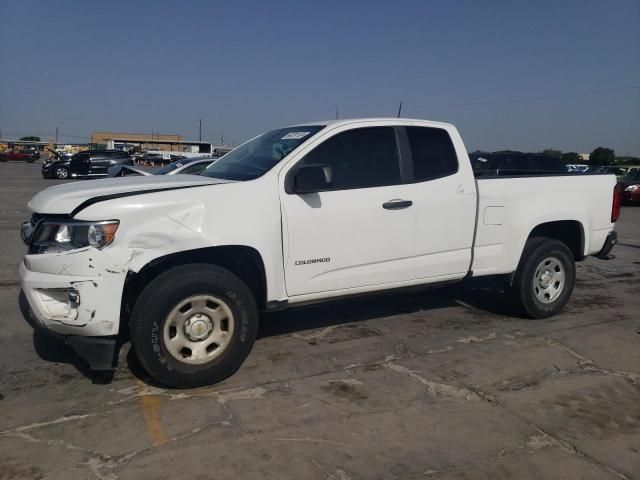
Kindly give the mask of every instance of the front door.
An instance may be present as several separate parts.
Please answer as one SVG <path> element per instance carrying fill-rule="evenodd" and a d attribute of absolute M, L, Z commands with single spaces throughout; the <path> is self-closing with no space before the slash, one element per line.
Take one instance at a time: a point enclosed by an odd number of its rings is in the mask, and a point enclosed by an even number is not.
<path fill-rule="evenodd" d="M 73 175 L 84 176 L 90 174 L 90 157 L 89 152 L 81 152 L 76 154 L 71 158 L 70 165 L 70 170 Z"/>
<path fill-rule="evenodd" d="M 283 226 L 286 286 L 288 295 L 293 296 L 406 281 L 415 278 L 415 266 L 412 260 L 415 250 L 416 210 L 405 197 L 411 185 L 402 185 L 400 163 L 395 131 L 393 127 L 372 127 L 346 131 L 332 136 L 306 155 L 288 174 L 293 176 L 297 167 L 307 164 L 322 164 L 330 166 L 334 183 L 330 190 L 314 193 L 296 194 L 282 193 Z"/>

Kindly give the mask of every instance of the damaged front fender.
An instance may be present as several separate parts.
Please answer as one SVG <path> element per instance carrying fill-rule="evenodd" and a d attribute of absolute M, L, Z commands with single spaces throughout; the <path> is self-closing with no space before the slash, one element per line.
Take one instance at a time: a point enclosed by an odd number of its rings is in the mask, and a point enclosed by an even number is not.
<path fill-rule="evenodd" d="M 211 246 L 204 234 L 206 227 L 205 209 L 203 203 L 183 201 L 169 204 L 162 202 L 153 205 L 132 203 L 126 204 L 119 208 L 112 208 L 116 211 L 111 215 L 120 218 L 120 226 L 114 244 L 104 251 L 110 251 L 122 260 L 107 267 L 108 271 L 115 273 L 137 272 L 154 259 L 180 251 Z M 88 218 L 95 215 L 90 210 L 82 214 Z"/>

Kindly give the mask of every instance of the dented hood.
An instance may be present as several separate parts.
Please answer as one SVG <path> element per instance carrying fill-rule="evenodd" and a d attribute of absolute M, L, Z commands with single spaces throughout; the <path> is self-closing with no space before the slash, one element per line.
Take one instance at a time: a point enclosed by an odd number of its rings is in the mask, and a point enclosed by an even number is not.
<path fill-rule="evenodd" d="M 38 193 L 29 202 L 27 207 L 34 212 L 44 214 L 71 214 L 76 212 L 79 207 L 105 199 L 176 189 L 233 182 L 233 181 L 193 175 L 163 175 L 161 176 L 141 176 L 118 178 L 108 178 L 96 180 L 82 181 L 63 184 L 48 188 Z"/>

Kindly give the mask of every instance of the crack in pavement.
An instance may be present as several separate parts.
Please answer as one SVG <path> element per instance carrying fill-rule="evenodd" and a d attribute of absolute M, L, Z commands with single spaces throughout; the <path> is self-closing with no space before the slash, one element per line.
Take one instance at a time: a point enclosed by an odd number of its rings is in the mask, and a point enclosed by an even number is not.
<path fill-rule="evenodd" d="M 449 384 L 431 381 L 426 379 L 417 373 L 404 366 L 389 362 L 384 364 L 384 367 L 397 373 L 404 374 L 419 381 L 421 383 L 427 387 L 427 392 L 434 396 L 448 396 L 452 397 L 463 398 L 466 400 L 477 400 L 479 399 L 476 393 L 466 388 L 460 388 Z"/>
<path fill-rule="evenodd" d="M 124 410 L 109 410 L 109 411 L 89 413 L 80 415 L 75 415 L 63 416 L 50 421 L 33 423 L 17 427 L 13 429 L 2 431 L 0 431 L 0 435 L 6 435 L 15 433 L 19 433 L 30 430 L 53 425 L 75 421 L 96 416 L 101 416 L 119 412 Z"/>

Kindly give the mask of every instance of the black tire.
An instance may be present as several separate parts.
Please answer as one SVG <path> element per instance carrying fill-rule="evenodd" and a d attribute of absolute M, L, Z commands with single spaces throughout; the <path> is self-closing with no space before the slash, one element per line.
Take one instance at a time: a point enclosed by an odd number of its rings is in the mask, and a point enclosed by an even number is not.
<path fill-rule="evenodd" d="M 250 352 L 257 334 L 259 317 L 256 303 L 251 291 L 241 279 L 224 268 L 207 264 L 189 264 L 175 267 L 161 274 L 148 284 L 135 303 L 131 316 L 130 329 L 132 347 L 142 366 L 152 378 L 165 385 L 177 388 L 188 388 L 212 384 L 221 381 L 230 376 L 239 368 Z M 166 346 L 164 335 L 166 323 L 170 321 L 170 314 L 183 302 L 190 298 L 199 295 L 211 295 L 224 302 L 233 316 L 234 327 L 229 340 L 220 355 L 203 364 L 195 365 L 176 359 Z"/>
<path fill-rule="evenodd" d="M 542 237 L 533 237 L 526 242 L 512 285 L 506 290 L 514 306 L 519 312 L 530 318 L 541 319 L 550 317 L 560 312 L 570 299 L 575 283 L 575 264 L 573 254 L 564 243 L 550 238 Z M 538 272 L 544 272 L 546 267 L 541 264 L 552 258 L 551 267 L 557 261 L 556 267 L 549 270 L 552 275 L 556 268 L 564 272 L 564 283 L 557 293 L 555 298 L 549 298 L 542 302 L 538 295 L 545 296 L 544 290 L 540 290 L 541 285 L 537 279 Z M 552 278 L 551 283 L 561 285 Z"/>
<path fill-rule="evenodd" d="M 55 167 L 54 169 L 53 176 L 54 178 L 63 180 L 69 178 L 69 170 L 65 167 Z M 63 170 L 67 174 L 62 175 Z"/>

